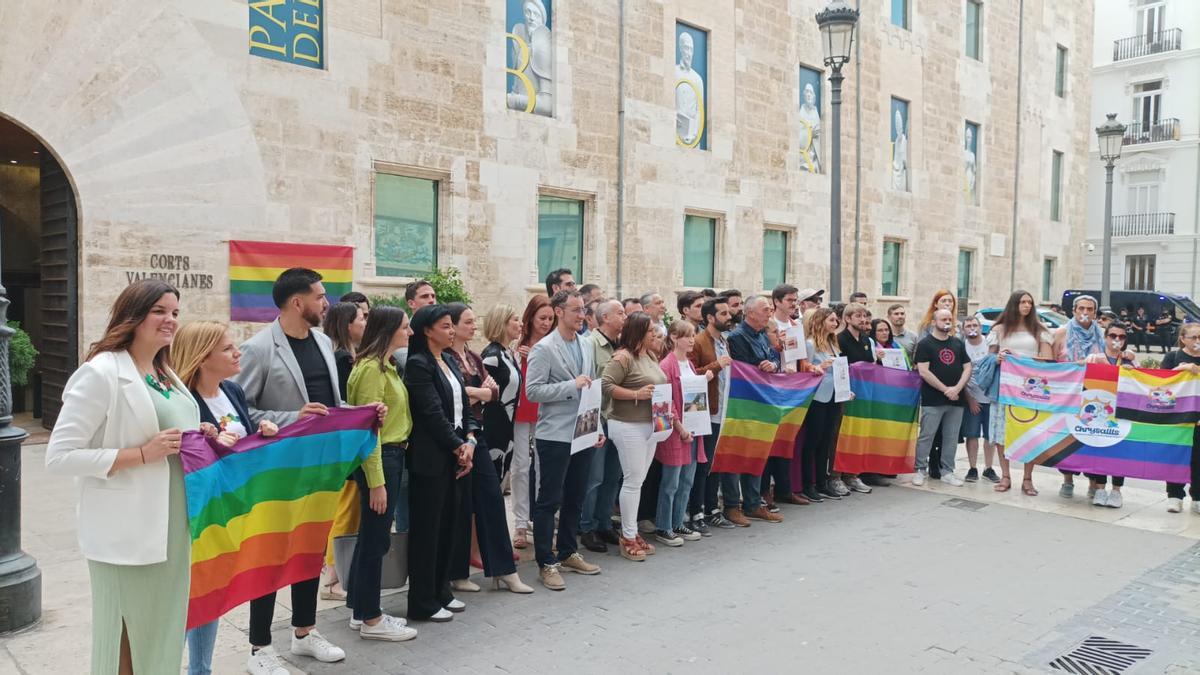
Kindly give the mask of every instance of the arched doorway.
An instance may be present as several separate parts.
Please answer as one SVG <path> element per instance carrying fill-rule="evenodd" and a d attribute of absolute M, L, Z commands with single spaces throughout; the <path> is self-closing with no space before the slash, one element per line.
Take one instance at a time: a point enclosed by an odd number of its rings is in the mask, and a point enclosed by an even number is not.
<path fill-rule="evenodd" d="M 31 132 L 0 114 L 0 277 L 10 302 L 7 317 L 26 331 L 39 354 L 24 386 L 14 386 L 13 412 L 31 412 L 46 429 L 52 427 L 59 411 L 64 384 L 78 364 L 78 219 L 75 193 L 70 179 L 52 152 Z"/>

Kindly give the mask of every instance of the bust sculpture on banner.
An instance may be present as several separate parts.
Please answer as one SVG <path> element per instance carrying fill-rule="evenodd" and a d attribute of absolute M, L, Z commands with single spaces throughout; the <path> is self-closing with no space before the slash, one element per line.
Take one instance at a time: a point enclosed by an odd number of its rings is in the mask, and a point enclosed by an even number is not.
<path fill-rule="evenodd" d="M 688 148 L 703 147 L 701 143 L 705 125 L 705 87 L 704 78 L 692 67 L 696 51 L 695 38 L 680 25 L 677 35 L 677 45 L 678 59 L 675 70 L 676 130 L 676 143 Z"/>
<path fill-rule="evenodd" d="M 506 71 L 509 80 L 507 108 L 553 117 L 554 110 L 553 89 L 554 46 L 549 12 L 543 0 L 508 0 L 508 21 L 512 31 L 506 34 L 510 49 Z"/>

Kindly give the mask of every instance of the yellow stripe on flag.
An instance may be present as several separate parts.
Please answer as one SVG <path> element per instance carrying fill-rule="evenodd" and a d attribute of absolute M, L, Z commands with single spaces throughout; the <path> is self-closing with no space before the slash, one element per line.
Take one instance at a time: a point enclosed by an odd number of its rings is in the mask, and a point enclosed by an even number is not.
<path fill-rule="evenodd" d="M 230 279 L 237 281 L 264 281 L 273 282 L 288 268 L 276 267 L 264 267 L 230 266 L 229 271 Z M 333 283 L 347 283 L 352 281 L 353 270 L 319 268 L 314 270 L 322 275 L 323 281 Z"/>
<path fill-rule="evenodd" d="M 317 492 L 297 500 L 261 502 L 252 507 L 251 512 L 230 519 L 225 526 L 213 525 L 205 529 L 192 543 L 191 559 L 193 564 L 207 560 L 232 551 L 238 550 L 242 542 L 259 534 L 292 531 L 300 524 L 310 522 L 329 521 L 333 519 L 341 489 L 334 491 Z"/>

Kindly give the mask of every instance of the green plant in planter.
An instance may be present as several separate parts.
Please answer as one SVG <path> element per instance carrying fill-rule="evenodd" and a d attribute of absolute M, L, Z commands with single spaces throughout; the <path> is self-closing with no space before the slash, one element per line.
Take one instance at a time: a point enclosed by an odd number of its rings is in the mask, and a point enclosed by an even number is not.
<path fill-rule="evenodd" d="M 454 302 L 471 303 L 471 298 L 467 292 L 459 270 L 453 267 L 438 269 L 423 277 L 433 288 L 439 303 L 446 304 Z M 408 312 L 409 310 L 403 294 L 398 295 L 378 295 L 369 297 L 370 306 L 392 306 L 399 307 Z"/>
<path fill-rule="evenodd" d="M 9 364 L 12 387 L 22 387 L 29 384 L 29 374 L 33 369 L 38 353 L 31 340 L 29 335 L 20 327 L 20 323 L 16 321 L 8 321 L 8 326 L 16 331 L 9 341 Z"/>

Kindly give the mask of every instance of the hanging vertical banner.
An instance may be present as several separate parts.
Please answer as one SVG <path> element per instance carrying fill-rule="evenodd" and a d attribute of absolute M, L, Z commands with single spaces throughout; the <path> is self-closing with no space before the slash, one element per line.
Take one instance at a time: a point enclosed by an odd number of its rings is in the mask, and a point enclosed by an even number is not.
<path fill-rule="evenodd" d="M 910 188 L 909 175 L 909 150 L 908 133 L 909 105 L 907 101 L 892 97 L 890 109 L 891 113 L 890 117 L 891 179 L 891 186 L 894 190 L 907 192 Z"/>
<path fill-rule="evenodd" d="M 319 69 L 323 69 L 323 11 L 322 0 L 257 0 L 248 3 L 249 25 L 249 54 Z"/>
<path fill-rule="evenodd" d="M 507 76 L 507 108 L 552 117 L 554 113 L 553 89 L 554 73 L 554 43 L 552 29 L 552 0 L 506 0 L 506 32 L 507 50 L 505 71 Z"/>
<path fill-rule="evenodd" d="M 804 66 L 799 67 L 800 104 L 800 136 L 801 162 L 804 169 L 812 173 L 822 173 L 821 158 L 821 72 Z"/>
<path fill-rule="evenodd" d="M 675 85 L 676 119 L 676 144 L 688 148 L 708 149 L 707 129 L 707 42 L 708 32 L 682 23 L 676 23 Z"/>

